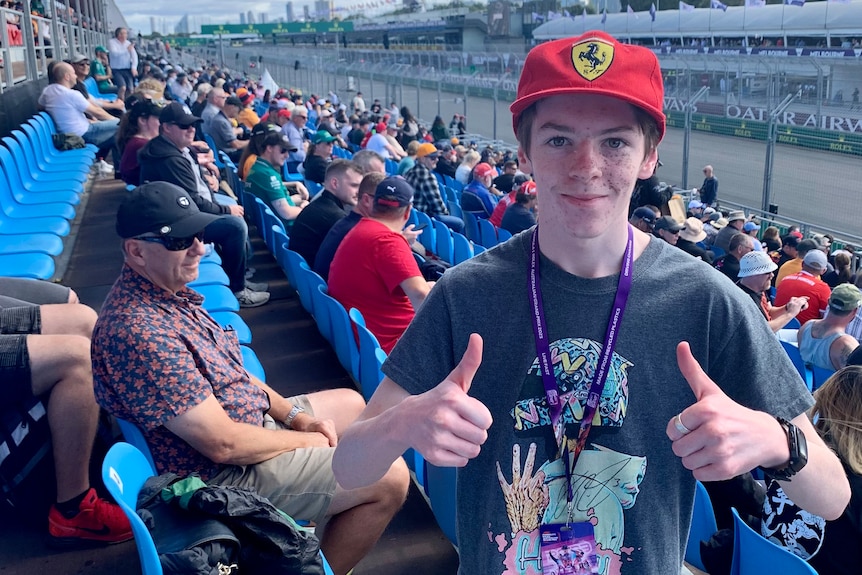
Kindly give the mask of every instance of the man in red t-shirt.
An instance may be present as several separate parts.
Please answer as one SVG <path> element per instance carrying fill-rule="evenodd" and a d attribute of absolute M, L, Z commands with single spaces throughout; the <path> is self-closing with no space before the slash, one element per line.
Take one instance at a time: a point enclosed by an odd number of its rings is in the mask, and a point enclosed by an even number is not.
<path fill-rule="evenodd" d="M 424 279 L 412 254 L 410 247 L 401 231 L 409 216 L 414 190 L 401 176 L 385 178 L 376 188 L 371 216 L 363 219 L 345 236 L 336 252 L 330 268 L 328 289 L 330 294 L 348 310 L 355 307 L 362 313 L 367 327 L 377 338 L 384 351 L 388 354 L 413 318 L 415 311 L 423 302 L 433 284 Z"/>
<path fill-rule="evenodd" d="M 828 302 L 831 292 L 829 286 L 818 277 L 826 272 L 827 266 L 826 256 L 820 249 L 815 249 L 808 252 L 803 259 L 802 271 L 785 276 L 777 288 L 774 304 L 779 307 L 787 303 L 791 297 L 808 297 L 808 308 L 799 312 L 797 319 L 803 325 L 809 320 L 822 318 L 828 306 Z"/>

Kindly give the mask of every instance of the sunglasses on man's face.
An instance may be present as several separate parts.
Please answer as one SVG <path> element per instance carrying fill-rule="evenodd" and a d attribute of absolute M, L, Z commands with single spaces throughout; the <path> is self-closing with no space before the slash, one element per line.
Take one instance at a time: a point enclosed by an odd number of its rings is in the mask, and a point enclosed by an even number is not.
<path fill-rule="evenodd" d="M 203 243 L 204 232 L 202 231 L 190 237 L 177 238 L 168 236 L 141 236 L 134 239 L 152 243 L 158 243 L 162 245 L 169 251 L 173 252 L 186 250 L 192 247 L 196 239 Z"/>

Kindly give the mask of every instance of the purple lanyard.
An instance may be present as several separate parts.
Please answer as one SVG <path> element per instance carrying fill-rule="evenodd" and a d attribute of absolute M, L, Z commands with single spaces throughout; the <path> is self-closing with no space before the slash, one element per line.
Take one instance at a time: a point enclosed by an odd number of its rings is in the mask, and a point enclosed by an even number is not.
<path fill-rule="evenodd" d="M 620 277 L 611 314 L 606 331 L 605 340 L 593 381 L 591 385 L 579 431 L 577 442 L 572 457 L 572 464 L 568 464 L 568 447 L 565 439 L 565 424 L 562 417 L 562 407 L 559 397 L 559 389 L 551 365 L 551 356 L 540 285 L 538 227 L 534 231 L 531 244 L 531 254 L 529 276 L 529 293 L 535 338 L 541 373 L 553 429 L 558 448 L 558 456 L 563 456 L 567 482 L 567 499 L 570 504 L 573 498 L 572 474 L 580 454 L 584 448 L 609 372 L 610 363 L 616 343 L 632 282 L 633 252 L 633 236 L 632 227 L 628 225 L 628 239 L 623 259 Z"/>

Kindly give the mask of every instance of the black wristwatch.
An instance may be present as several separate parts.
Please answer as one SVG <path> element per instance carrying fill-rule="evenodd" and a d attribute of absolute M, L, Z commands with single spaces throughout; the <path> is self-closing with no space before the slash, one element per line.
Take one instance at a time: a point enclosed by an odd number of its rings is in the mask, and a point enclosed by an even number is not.
<path fill-rule="evenodd" d="M 765 476 L 775 480 L 790 482 L 791 478 L 804 468 L 808 461 L 808 453 L 805 435 L 800 431 L 798 427 L 781 417 L 776 418 L 786 433 L 790 455 L 790 459 L 786 465 L 780 468 L 761 468 Z"/>

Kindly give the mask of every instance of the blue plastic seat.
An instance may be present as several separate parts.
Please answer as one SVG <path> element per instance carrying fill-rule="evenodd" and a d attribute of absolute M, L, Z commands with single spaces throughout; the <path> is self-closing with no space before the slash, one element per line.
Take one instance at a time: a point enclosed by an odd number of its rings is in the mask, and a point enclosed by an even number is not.
<path fill-rule="evenodd" d="M 220 151 L 216 145 L 214 139 L 208 134 L 204 132 L 204 139 L 210 149 L 212 150 L 214 158 L 214 164 L 220 169 L 224 168 L 225 164 L 223 160 L 220 156 Z"/>
<path fill-rule="evenodd" d="M 435 252 L 436 248 L 436 237 L 434 225 L 430 217 L 426 214 L 417 210 L 412 211 L 416 211 L 416 215 L 418 224 L 416 227 L 425 226 L 418 238 L 419 242 L 430 252 Z"/>
<path fill-rule="evenodd" d="M 115 417 L 118 426 L 126 442 L 136 448 L 144 455 L 148 462 L 152 471 L 156 473 L 157 469 L 153 459 L 151 451 L 144 435 L 140 428 L 135 424 L 121 418 Z"/>
<path fill-rule="evenodd" d="M 238 301 L 229 288 L 222 285 L 204 285 L 193 288 L 205 298 L 201 306 L 210 313 L 218 311 L 238 311 L 240 307 Z"/>
<path fill-rule="evenodd" d="M 303 290 L 302 283 L 307 277 L 300 268 L 303 263 L 307 269 L 308 266 L 303 257 L 298 253 L 291 250 L 287 249 L 283 255 L 283 260 L 287 265 L 287 276 L 291 286 L 297 293 L 304 308 L 308 311 L 309 307 L 306 307 L 306 302 L 302 302 Z"/>
<path fill-rule="evenodd" d="M 353 328 L 356 332 L 358 339 L 359 367 L 359 376 L 357 380 L 364 399 L 368 402 L 384 376 L 380 370 L 386 355 L 380 346 L 376 336 L 366 327 L 364 318 L 359 310 L 351 307 L 348 314 Z M 378 350 L 382 353 L 383 360 L 379 362 L 377 354 Z"/>
<path fill-rule="evenodd" d="M 441 221 L 434 219 L 435 245 L 434 253 L 447 263 L 454 264 L 454 242 L 451 230 Z"/>
<path fill-rule="evenodd" d="M 821 387 L 835 372 L 835 370 L 822 368 L 815 365 L 811 365 L 812 379 L 812 391 L 815 391 Z"/>
<path fill-rule="evenodd" d="M 811 392 L 813 389 L 813 380 L 812 373 L 807 368 L 802 358 L 797 346 L 785 341 L 779 341 L 808 388 Z"/>
<path fill-rule="evenodd" d="M 716 523 L 714 511 L 708 492 L 701 482 L 697 480 L 691 524 L 685 555 L 685 561 L 701 570 L 705 570 L 700 553 L 700 542 L 709 540 L 718 529 Z"/>
<path fill-rule="evenodd" d="M 457 217 L 463 220 L 464 218 L 464 213 L 462 208 L 460 204 L 457 200 L 448 200 L 447 203 L 450 215 Z"/>
<path fill-rule="evenodd" d="M 236 312 L 212 312 L 210 314 L 217 323 L 225 329 L 230 328 L 234 330 L 240 344 L 250 344 L 252 340 L 252 333 L 250 328 L 242 318 Z"/>
<path fill-rule="evenodd" d="M 497 231 L 494 225 L 489 220 L 482 218 L 477 218 L 480 236 L 480 242 L 484 247 L 489 248 L 496 246 L 498 242 Z"/>
<path fill-rule="evenodd" d="M 11 137 L 2 138 L 2 143 L 5 148 L 3 158 L 4 167 L 10 169 L 10 162 L 14 165 L 27 191 L 36 192 L 46 192 L 71 191 L 77 194 L 84 193 L 84 183 L 87 179 L 87 175 L 76 172 L 73 178 L 69 178 L 61 171 L 46 172 L 39 169 L 35 162 L 30 160 L 18 141 Z"/>
<path fill-rule="evenodd" d="M 43 113 L 33 117 L 26 123 L 34 129 L 39 141 L 39 147 L 43 155 L 48 156 L 53 160 L 59 160 L 68 161 L 75 160 L 86 165 L 91 165 L 95 160 L 97 147 L 88 145 L 83 148 L 68 150 L 59 150 L 54 146 L 52 137 L 54 132 L 49 126 L 49 120 L 44 117 L 48 115 Z"/>
<path fill-rule="evenodd" d="M 463 220 L 465 225 L 465 234 L 467 238 L 475 244 L 481 244 L 481 239 L 478 219 L 472 212 L 462 211 Z"/>
<path fill-rule="evenodd" d="M 307 180 L 304 180 L 304 184 L 309 192 L 309 198 L 313 198 L 321 192 L 323 191 L 324 187 L 323 185 L 318 183 Z"/>
<path fill-rule="evenodd" d="M 800 329 L 801 325 L 798 319 L 799 318 L 793 317 L 784 327 L 784 329 Z"/>
<path fill-rule="evenodd" d="M 10 236 L 19 235 L 26 235 L 40 233 L 48 233 L 63 237 L 67 236 L 70 231 L 70 224 L 66 219 L 59 217 L 53 217 L 13 218 L 9 216 L 2 210 L 0 210 L 0 235 L 6 235 Z"/>
<path fill-rule="evenodd" d="M 89 173 L 92 163 L 79 157 L 53 156 L 45 150 L 43 141 L 40 137 L 37 129 L 31 124 L 25 123 L 20 126 L 21 132 L 13 130 L 12 134 L 19 142 L 24 147 L 30 146 L 34 154 L 34 157 L 40 167 L 45 170 L 56 169 L 67 169 L 71 171 L 76 171 L 83 172 L 85 175 Z"/>
<path fill-rule="evenodd" d="M 817 575 L 816 571 L 806 562 L 786 549 L 777 545 L 766 539 L 749 527 L 739 516 L 735 508 L 732 508 L 734 523 L 734 545 L 731 575 L 762 575 L 766 573 L 778 573 L 782 575 Z"/>
<path fill-rule="evenodd" d="M 243 360 L 243 365 L 247 372 L 264 382 L 266 381 L 266 377 L 264 369 L 260 361 L 254 351 L 250 347 L 243 345 L 240 346 Z"/>
<path fill-rule="evenodd" d="M 326 308 L 326 315 L 329 321 L 330 341 L 342 366 L 358 383 L 360 379 L 359 368 L 360 357 L 358 348 L 349 317 L 342 304 L 328 294 L 325 285 L 318 284 L 319 299 Z"/>
<path fill-rule="evenodd" d="M 34 125 L 41 128 L 40 138 L 45 141 L 46 147 L 52 155 L 72 157 L 78 156 L 82 158 L 86 158 L 93 162 L 95 160 L 98 149 L 94 144 L 86 144 L 84 148 L 60 151 L 54 147 L 52 139 L 53 135 L 59 133 L 53 120 L 47 112 L 41 112 L 31 119 Z"/>
<path fill-rule="evenodd" d="M 385 159 L 385 168 L 386 174 L 390 176 L 397 175 L 398 169 L 398 163 L 391 159 Z"/>
<path fill-rule="evenodd" d="M 306 262 L 303 259 L 298 266 L 297 281 L 299 285 L 298 292 L 301 303 L 308 313 L 314 317 L 318 325 L 318 328 L 329 342 L 331 337 L 327 337 L 329 330 L 329 324 L 325 307 L 317 310 L 316 303 L 318 299 L 316 293 L 320 284 L 326 285 L 325 281 L 319 275 L 312 271 Z M 322 332 L 326 329 L 326 333 Z"/>
<path fill-rule="evenodd" d="M 229 286 L 229 279 L 221 266 L 214 263 L 206 262 L 202 261 L 199 267 L 198 278 L 188 284 L 188 286 L 194 289 L 201 286 L 208 285 L 216 285 Z"/>
<path fill-rule="evenodd" d="M 98 82 L 91 76 L 85 79 L 83 83 L 90 95 L 98 99 L 102 99 L 111 102 L 115 101 L 117 98 L 116 94 L 103 93 L 99 91 Z"/>
<path fill-rule="evenodd" d="M 110 494 L 116 501 L 130 522 L 141 564 L 142 575 L 162 575 L 163 571 L 152 535 L 136 511 L 138 496 L 147 479 L 156 474 L 151 461 L 136 447 L 128 443 L 118 442 L 109 449 L 102 464 L 102 479 Z M 333 575 L 333 572 L 321 551 L 320 555 L 325 575 Z"/>
<path fill-rule="evenodd" d="M 456 504 L 457 498 L 456 469 L 449 467 L 438 467 L 425 461 L 425 489 L 430 501 L 431 507 L 438 524 L 443 532 L 453 545 L 458 546 L 456 531 Z"/>
<path fill-rule="evenodd" d="M 53 258 L 45 254 L 37 253 L 26 253 L 24 254 L 16 254 L 0 255 L 0 275 L 11 277 L 18 277 L 48 280 L 53 276 L 55 270 L 55 266 Z"/>
<path fill-rule="evenodd" d="M 87 181 L 89 174 L 89 166 L 78 164 L 70 166 L 58 165 L 53 165 L 39 159 L 32 144 L 25 134 L 19 130 L 13 130 L 10 137 L 3 138 L 3 144 L 7 146 L 14 157 L 19 161 L 18 166 L 24 176 L 28 174 L 36 181 L 64 183 L 75 182 L 82 184 Z"/>
<path fill-rule="evenodd" d="M 25 235 L 21 234 L 15 235 L 0 235 L 0 255 L 13 254 L 39 253 L 51 256 L 56 256 L 63 252 L 63 241 L 56 235 L 48 233 L 35 233 Z M 2 224 L 0 224 L 0 234 L 2 234 Z"/>
<path fill-rule="evenodd" d="M 498 240 L 498 243 L 502 243 L 512 238 L 512 234 L 508 230 L 501 228 L 496 228 Z"/>
<path fill-rule="evenodd" d="M 487 250 L 486 249 L 485 247 L 479 244 L 474 243 L 473 247 L 474 251 L 474 255 L 478 255 L 483 252 Z"/>
<path fill-rule="evenodd" d="M 143 575 L 159 575 L 163 573 L 157 550 L 150 533 L 143 521 L 136 513 L 137 497 L 146 480 L 156 473 L 142 452 L 128 443 L 121 442 L 112 446 L 106 455 L 102 465 L 102 478 L 105 485 L 130 522 L 138 552 Z"/>
<path fill-rule="evenodd" d="M 453 265 L 456 265 L 473 257 L 474 255 L 474 249 L 472 243 L 468 240 L 466 236 L 456 232 L 452 232 L 453 248 Z"/>
<path fill-rule="evenodd" d="M 0 188 L 3 188 L 3 194 L 18 203 L 26 205 L 40 205 L 39 212 L 46 210 L 43 206 L 48 206 L 52 212 L 56 209 L 53 205 L 59 206 L 64 204 L 69 207 L 62 212 L 63 217 L 70 213 L 72 215 L 66 219 L 73 219 L 75 211 L 74 207 L 80 203 L 80 197 L 78 193 L 71 191 L 63 191 L 62 187 L 56 183 L 47 188 L 42 184 L 29 183 L 32 185 L 25 185 L 18 170 L 7 149 L 0 145 L 0 171 L 3 175 L 0 179 Z M 37 215 L 62 215 L 53 213 L 40 213 Z"/>

